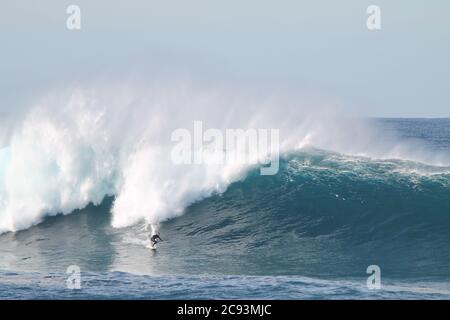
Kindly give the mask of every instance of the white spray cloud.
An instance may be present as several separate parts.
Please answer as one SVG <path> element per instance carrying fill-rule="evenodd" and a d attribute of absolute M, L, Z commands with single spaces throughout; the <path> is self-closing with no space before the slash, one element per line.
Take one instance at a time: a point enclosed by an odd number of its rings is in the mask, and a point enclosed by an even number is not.
<path fill-rule="evenodd" d="M 154 85 L 150 86 L 93 86 L 89 88 L 71 88 L 61 93 L 53 93 L 29 108 L 8 139 L 8 147 L 0 149 L 0 232 L 21 230 L 39 222 L 47 215 L 66 214 L 85 207 L 90 203 L 98 204 L 107 196 L 116 196 L 112 211 L 112 224 L 116 227 L 130 226 L 144 219 L 150 224 L 156 224 L 164 220 L 181 214 L 188 205 L 212 194 L 224 192 L 230 183 L 243 177 L 248 166 L 234 163 L 215 164 L 175 165 L 171 160 L 171 133 L 178 128 L 191 129 L 195 120 L 201 120 L 209 127 L 224 130 L 228 128 L 253 128 L 280 129 L 281 152 L 311 146 L 349 154 L 377 157 L 392 157 L 424 160 L 415 148 L 408 149 L 401 144 L 387 144 L 380 142 L 379 134 L 364 121 L 339 118 L 326 104 L 277 95 L 266 94 L 254 96 L 229 90 L 200 89 L 183 84 L 173 84 L 169 86 Z"/>

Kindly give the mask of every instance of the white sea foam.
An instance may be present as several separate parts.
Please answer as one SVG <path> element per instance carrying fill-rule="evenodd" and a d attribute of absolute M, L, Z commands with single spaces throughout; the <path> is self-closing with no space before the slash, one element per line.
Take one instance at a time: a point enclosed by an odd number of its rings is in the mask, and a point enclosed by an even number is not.
<path fill-rule="evenodd" d="M 171 133 L 177 128 L 192 128 L 194 120 L 202 120 L 207 126 L 220 129 L 251 128 L 280 129 L 281 152 L 309 146 L 332 150 L 346 154 L 382 158 L 402 158 L 440 164 L 446 162 L 444 158 L 432 157 L 415 146 L 384 142 L 367 121 L 345 119 L 337 112 L 329 112 L 335 107 L 315 100 L 266 94 L 243 94 L 228 90 L 200 89 L 182 84 L 172 84 L 165 86 L 94 86 L 87 88 L 69 88 L 62 92 L 50 94 L 28 109 L 14 125 L 5 141 L 6 147 L 0 150 L 0 232 L 21 230 L 39 222 L 47 215 L 67 214 L 93 203 L 98 205 L 107 195 L 116 197 L 112 210 L 112 223 L 114 227 L 125 227 L 143 220 L 152 225 L 181 214 L 188 205 L 212 194 L 224 192 L 230 183 L 242 178 L 249 166 L 235 163 L 214 164 L 176 165 L 171 161 Z"/>

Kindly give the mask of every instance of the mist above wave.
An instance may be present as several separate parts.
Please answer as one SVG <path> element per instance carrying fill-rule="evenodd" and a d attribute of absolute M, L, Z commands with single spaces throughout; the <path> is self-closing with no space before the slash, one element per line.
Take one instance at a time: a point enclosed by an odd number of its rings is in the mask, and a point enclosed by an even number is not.
<path fill-rule="evenodd" d="M 155 224 L 181 214 L 188 205 L 212 194 L 224 192 L 231 183 L 244 177 L 249 165 L 237 163 L 182 165 L 175 165 L 170 158 L 172 148 L 171 133 L 178 128 L 192 129 L 194 121 L 201 120 L 207 127 L 221 130 L 239 128 L 280 129 L 280 152 L 312 146 L 345 154 L 381 158 L 409 159 L 439 165 L 448 163 L 446 157 L 430 153 L 421 145 L 410 145 L 394 139 L 382 139 L 383 135 L 367 120 L 355 119 L 339 111 L 336 106 L 320 100 L 279 93 L 243 92 L 225 88 L 215 89 L 177 83 L 168 85 L 99 85 L 71 87 L 57 92 L 52 92 L 40 99 L 8 125 L 8 135 L 3 135 L 5 147 L 0 150 L 0 232 L 21 230 L 39 222 L 47 215 L 67 214 L 91 204 L 99 204 L 105 196 L 115 196 L 112 225 L 116 227 L 130 226 L 144 219 L 147 223 Z"/>

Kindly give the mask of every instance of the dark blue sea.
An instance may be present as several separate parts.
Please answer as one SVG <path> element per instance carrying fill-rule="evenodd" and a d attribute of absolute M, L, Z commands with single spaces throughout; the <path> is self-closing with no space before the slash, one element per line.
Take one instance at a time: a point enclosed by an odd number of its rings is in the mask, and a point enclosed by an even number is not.
<path fill-rule="evenodd" d="M 192 204 L 179 216 L 160 223 L 160 230 L 163 240 L 155 251 L 144 246 L 147 234 L 140 224 L 122 228 L 112 228 L 110 211 L 115 196 L 106 197 L 100 205 L 92 205 L 69 214 L 49 217 L 29 228 L 15 232 L 6 232 L 0 235 L 0 299 L 450 299 L 450 166 L 445 163 L 432 163 L 394 158 L 380 159 L 346 155 L 328 150 L 308 148 L 282 154 L 279 174 L 272 176 L 261 176 L 256 168 L 248 172 L 245 178 L 233 183 L 222 194 L 214 194 Z M 396 131 L 396 138 L 403 143 L 421 144 L 429 155 L 437 154 L 439 159 L 450 159 L 450 119 L 373 119 L 380 132 Z M 368 287 L 367 267 L 377 265 L 381 272 L 379 289 Z M 79 267 L 79 289 L 69 285 L 70 266 Z"/>

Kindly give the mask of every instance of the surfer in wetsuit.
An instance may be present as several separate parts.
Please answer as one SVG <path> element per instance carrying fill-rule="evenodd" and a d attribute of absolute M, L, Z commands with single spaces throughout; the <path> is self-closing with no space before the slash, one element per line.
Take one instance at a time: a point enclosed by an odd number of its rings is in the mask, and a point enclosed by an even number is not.
<path fill-rule="evenodd" d="M 155 246 L 158 242 L 162 241 L 164 241 L 160 238 L 159 233 L 155 234 L 150 238 L 150 240 L 152 244 L 152 246 Z"/>

